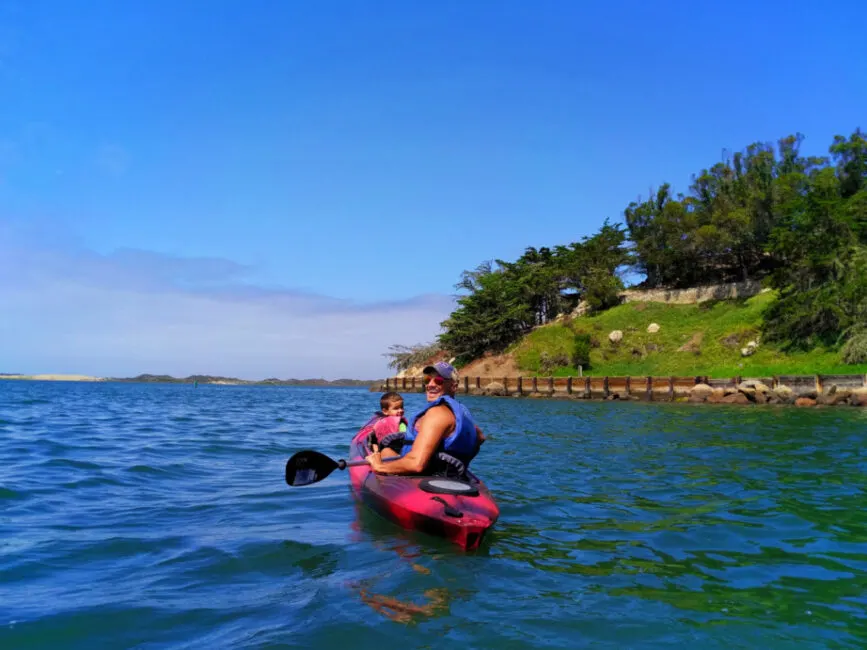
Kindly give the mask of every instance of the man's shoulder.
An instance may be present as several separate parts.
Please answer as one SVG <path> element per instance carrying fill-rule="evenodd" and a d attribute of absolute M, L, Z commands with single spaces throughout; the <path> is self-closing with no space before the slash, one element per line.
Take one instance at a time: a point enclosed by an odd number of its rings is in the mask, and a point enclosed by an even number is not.
<path fill-rule="evenodd" d="M 443 401 L 436 404 L 429 409 L 432 413 L 433 411 L 440 412 L 445 412 L 452 413 L 452 407 L 447 401 Z"/>
<path fill-rule="evenodd" d="M 431 407 L 427 412 L 438 418 L 450 419 L 454 420 L 455 416 L 451 406 L 446 402 L 442 402 Z"/>

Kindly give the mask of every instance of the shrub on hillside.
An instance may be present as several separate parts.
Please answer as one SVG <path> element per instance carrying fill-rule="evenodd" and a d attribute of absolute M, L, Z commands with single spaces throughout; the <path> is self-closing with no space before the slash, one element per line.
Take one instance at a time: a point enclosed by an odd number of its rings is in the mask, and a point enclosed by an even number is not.
<path fill-rule="evenodd" d="M 576 368 L 580 366 L 586 368 L 590 368 L 590 353 L 592 345 L 590 334 L 579 333 L 574 336 L 571 363 Z"/>
<path fill-rule="evenodd" d="M 850 336 L 842 348 L 842 359 L 844 363 L 851 364 L 856 364 L 867 363 L 867 327 L 861 327 Z"/>
<path fill-rule="evenodd" d="M 539 364 L 539 371 L 543 374 L 551 374 L 560 367 L 568 366 L 569 362 L 568 356 L 562 353 L 550 353 L 544 351 L 540 353 Z"/>

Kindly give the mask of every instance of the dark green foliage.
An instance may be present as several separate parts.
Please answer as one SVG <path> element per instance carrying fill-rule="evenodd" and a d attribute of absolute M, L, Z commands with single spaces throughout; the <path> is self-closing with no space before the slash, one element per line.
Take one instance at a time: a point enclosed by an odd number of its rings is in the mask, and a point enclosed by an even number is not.
<path fill-rule="evenodd" d="M 571 365 L 576 368 L 580 366 L 586 369 L 590 367 L 590 354 L 592 346 L 591 335 L 584 333 L 577 333 L 574 338 L 571 362 Z"/>
<path fill-rule="evenodd" d="M 488 262 L 481 265 L 473 272 L 464 272 L 461 283 L 456 286 L 469 291 L 467 295 L 459 297 L 457 308 L 443 324 L 445 331 L 439 338 L 440 344 L 454 356 L 460 365 L 480 356 L 487 351 L 500 351 L 532 328 L 540 317 L 531 307 L 526 284 L 512 271 L 506 268 L 494 268 L 493 263 Z"/>
<path fill-rule="evenodd" d="M 867 317 L 867 164 L 867 142 L 859 130 L 848 139 L 837 135 L 829 151 L 834 165 L 813 163 L 797 164 L 787 178 L 787 195 L 780 217 L 768 243 L 768 251 L 781 262 L 771 276 L 771 285 L 780 290 L 780 298 L 766 313 L 764 330 L 768 340 L 780 342 L 785 349 L 809 349 L 818 345 L 830 347 L 845 343 L 844 357 L 857 358 L 858 343 L 847 344 Z"/>
<path fill-rule="evenodd" d="M 629 254 L 625 246 L 626 235 L 620 224 L 612 225 L 606 219 L 598 233 L 589 238 L 585 237 L 582 242 L 556 247 L 554 268 L 562 290 L 571 290 L 578 299 L 585 300 L 592 310 L 600 310 L 619 304 L 618 294 L 624 287 L 617 271 L 629 262 Z"/>

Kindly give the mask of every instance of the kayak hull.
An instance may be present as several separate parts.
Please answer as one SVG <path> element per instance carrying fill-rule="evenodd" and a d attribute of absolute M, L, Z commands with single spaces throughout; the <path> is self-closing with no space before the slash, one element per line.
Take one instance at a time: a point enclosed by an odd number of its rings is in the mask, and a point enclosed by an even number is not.
<path fill-rule="evenodd" d="M 383 517 L 406 529 L 415 530 L 446 539 L 466 550 L 474 550 L 479 546 L 499 517 L 499 509 L 487 487 L 477 476 L 468 471 L 469 482 L 479 493 L 474 496 L 461 494 L 435 493 L 422 489 L 422 482 L 430 477 L 375 474 L 367 464 L 349 468 L 352 488 L 356 498 Z M 355 437 L 350 446 L 350 460 L 362 459 L 370 453 L 366 445 L 365 435 Z"/>

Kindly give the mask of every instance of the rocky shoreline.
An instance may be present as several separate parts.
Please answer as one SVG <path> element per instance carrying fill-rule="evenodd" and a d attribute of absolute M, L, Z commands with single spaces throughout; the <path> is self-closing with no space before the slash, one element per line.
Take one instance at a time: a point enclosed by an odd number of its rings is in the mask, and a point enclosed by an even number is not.
<path fill-rule="evenodd" d="M 536 391 L 525 394 L 512 393 L 507 395 L 504 385 L 494 381 L 480 389 L 469 391 L 470 395 L 524 398 L 561 399 L 595 401 L 651 401 L 699 404 L 788 405 L 799 407 L 832 406 L 846 406 L 867 407 L 867 388 L 841 388 L 833 384 L 821 392 L 814 389 L 797 391 L 788 386 L 771 387 L 758 380 L 747 380 L 738 384 L 724 387 L 715 387 L 705 383 L 698 383 L 689 390 L 680 389 L 671 394 L 654 391 L 650 393 L 612 391 L 607 395 L 591 396 L 578 392 L 570 394 L 557 391 Z"/>
<path fill-rule="evenodd" d="M 565 391 L 543 381 L 533 382 L 531 390 L 510 390 L 502 381 L 492 380 L 483 385 L 470 387 L 468 391 L 458 390 L 458 396 L 467 395 L 475 396 L 590 401 L 616 401 L 659 402 L 701 404 L 774 405 L 804 407 L 831 406 L 867 407 L 867 386 L 857 387 L 846 387 L 831 383 L 821 389 L 783 385 L 771 386 L 760 380 L 748 379 L 723 386 L 698 381 L 690 387 L 672 384 L 668 390 L 642 390 L 637 387 L 612 386 L 602 391 L 597 389 L 588 391 L 581 390 Z M 397 390 L 403 392 L 421 392 L 421 388 L 389 387 L 383 384 L 370 390 Z"/>

